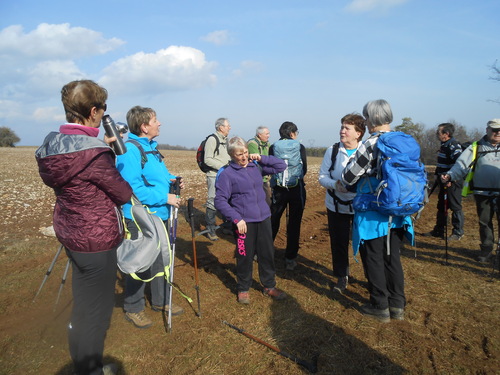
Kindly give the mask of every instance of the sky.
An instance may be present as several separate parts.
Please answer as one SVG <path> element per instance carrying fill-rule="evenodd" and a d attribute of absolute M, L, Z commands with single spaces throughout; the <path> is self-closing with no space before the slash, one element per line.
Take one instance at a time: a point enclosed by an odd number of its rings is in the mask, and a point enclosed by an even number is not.
<path fill-rule="evenodd" d="M 59 93 L 63 85 L 73 80 L 92 79 L 108 90 L 108 112 L 115 121 L 125 122 L 127 110 L 136 105 L 154 108 L 162 125 L 158 143 L 196 148 L 204 137 L 213 132 L 216 118 L 227 117 L 231 123 L 231 134 L 250 139 L 259 125 L 271 129 L 271 142 L 279 138 L 278 128 L 285 121 L 293 121 L 299 127 L 299 138 L 306 147 L 325 147 L 339 140 L 340 118 L 351 112 L 361 113 L 365 102 L 382 98 L 390 102 L 394 115 L 393 127 L 407 117 L 429 129 L 451 120 L 471 129 L 483 131 L 488 120 L 500 117 L 500 81 L 494 80 L 491 67 L 500 57 L 500 0 L 438 0 L 254 0 L 250 1 L 182 0 L 88 0 L 83 2 L 24 0 L 1 0 L 0 5 L 0 126 L 12 128 L 21 140 L 17 145 L 36 146 L 41 144 L 46 134 L 59 128 L 66 121 Z"/>

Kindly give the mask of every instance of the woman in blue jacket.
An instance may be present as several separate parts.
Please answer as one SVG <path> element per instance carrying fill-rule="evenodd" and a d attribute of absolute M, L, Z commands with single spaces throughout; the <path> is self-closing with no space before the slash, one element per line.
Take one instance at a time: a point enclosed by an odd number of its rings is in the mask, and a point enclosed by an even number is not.
<path fill-rule="evenodd" d="M 125 180 L 129 183 L 138 199 L 167 224 L 170 214 L 170 206 L 179 207 L 180 199 L 174 194 L 169 193 L 171 185 L 177 177 L 170 173 L 163 161 L 163 157 L 157 149 L 157 142 L 152 140 L 159 135 L 161 123 L 157 119 L 155 111 L 150 108 L 135 106 L 127 112 L 127 121 L 130 131 L 126 154 L 118 156 L 117 168 Z M 130 321 L 138 328 L 146 328 L 152 325 L 152 321 L 145 313 L 144 282 L 136 280 L 126 274 L 124 304 L 125 318 Z M 151 308 L 155 311 L 169 310 L 169 286 L 164 277 L 156 277 L 151 282 Z M 123 212 L 127 226 L 133 239 L 138 237 L 137 225 L 132 221 L 130 201 L 123 206 Z M 160 254 L 151 268 L 151 276 L 164 271 L 163 259 Z M 180 315 L 184 310 L 178 306 L 172 305 L 172 315 Z M 181 189 L 183 184 L 181 179 Z"/>
<path fill-rule="evenodd" d="M 277 157 L 254 154 L 249 155 L 247 144 L 241 137 L 232 137 L 228 143 L 228 152 L 232 161 L 218 175 L 216 182 L 216 188 L 215 207 L 232 223 L 235 230 L 236 244 L 236 267 L 238 298 L 238 303 L 250 304 L 249 291 L 252 281 L 252 274 L 254 254 L 258 257 L 259 278 L 264 287 L 263 294 L 278 300 L 286 299 L 286 293 L 276 288 L 273 239 L 270 218 L 271 214 L 269 206 L 266 202 L 262 176 L 281 172 L 286 169 L 286 163 Z"/>

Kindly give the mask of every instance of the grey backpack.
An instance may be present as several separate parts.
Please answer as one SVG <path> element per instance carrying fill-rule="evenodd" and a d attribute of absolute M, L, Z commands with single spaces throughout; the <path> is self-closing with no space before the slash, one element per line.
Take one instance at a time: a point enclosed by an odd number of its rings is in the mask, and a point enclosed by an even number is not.
<path fill-rule="evenodd" d="M 132 202 L 131 212 L 134 223 L 137 225 L 139 231 L 138 238 L 133 240 L 129 239 L 124 239 L 117 250 L 117 260 L 118 266 L 123 273 L 130 274 L 134 279 L 146 282 L 152 281 L 155 277 L 164 276 L 167 278 L 170 266 L 171 257 L 170 253 L 171 249 L 168 232 L 161 218 L 155 215 L 133 195 L 131 200 Z M 148 270 L 160 254 L 161 253 L 165 270 L 157 274 L 146 280 L 140 279 L 136 274 Z"/>

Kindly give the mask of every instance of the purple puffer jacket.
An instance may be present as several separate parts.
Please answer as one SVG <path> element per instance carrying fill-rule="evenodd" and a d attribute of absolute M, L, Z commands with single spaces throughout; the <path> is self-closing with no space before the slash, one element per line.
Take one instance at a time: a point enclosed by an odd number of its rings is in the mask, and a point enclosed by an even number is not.
<path fill-rule="evenodd" d="M 216 188 L 215 207 L 229 220 L 236 224 L 242 219 L 248 222 L 261 222 L 271 215 L 270 209 L 267 203 L 263 186 L 262 176 L 281 172 L 285 170 L 287 166 L 283 160 L 273 156 L 266 156 L 262 155 L 259 163 L 260 167 L 251 161 L 246 167 L 242 167 L 232 161 L 218 176 L 216 182 Z"/>
<path fill-rule="evenodd" d="M 123 227 L 119 207 L 131 198 L 132 190 L 128 183 L 122 178 L 115 166 L 113 151 L 101 140 L 87 135 L 73 134 L 65 134 L 53 132 L 46 137 L 42 146 L 37 150 L 35 154 L 39 167 L 39 172 L 45 184 L 55 189 L 56 199 L 53 220 L 54 229 L 58 239 L 67 249 L 78 252 L 97 252 L 109 250 L 119 245 L 123 238 Z"/>

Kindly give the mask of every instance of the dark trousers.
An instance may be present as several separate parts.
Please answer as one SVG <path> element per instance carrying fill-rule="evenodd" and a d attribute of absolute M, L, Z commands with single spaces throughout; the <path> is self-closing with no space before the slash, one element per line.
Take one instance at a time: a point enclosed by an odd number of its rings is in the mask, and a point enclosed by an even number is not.
<path fill-rule="evenodd" d="M 445 234 L 445 226 L 447 223 L 447 208 L 452 211 L 451 222 L 453 228 L 451 233 L 447 235 L 456 234 L 460 236 L 464 234 L 463 226 L 464 224 L 464 214 L 462 210 L 462 198 L 461 194 L 463 183 L 461 182 L 453 182 L 450 187 L 446 188 L 447 202 L 445 202 L 445 189 L 443 184 L 439 181 L 439 188 L 437 208 L 436 224 L 434 230 L 436 232 Z"/>
<path fill-rule="evenodd" d="M 114 305 L 114 299 L 117 265 L 116 249 L 94 253 L 83 253 L 66 250 L 67 254 L 72 261 L 72 277 L 73 307 L 68 332 L 70 354 L 74 363 L 76 374 L 82 374 L 100 375 L 102 371 L 102 362 L 105 336 L 110 323 Z"/>
<path fill-rule="evenodd" d="M 406 301 L 404 291 L 404 275 L 400 259 L 400 249 L 404 234 L 404 229 L 398 228 L 390 230 L 390 255 L 387 255 L 387 246 L 386 242 L 387 236 L 385 236 L 370 240 L 365 240 L 360 246 L 360 253 L 366 277 L 368 281 L 368 288 L 370 295 L 370 303 L 381 310 L 390 307 L 404 308 Z"/>
<path fill-rule="evenodd" d="M 327 208 L 328 226 L 330 238 L 333 270 L 334 277 L 344 277 L 349 276 L 349 243 L 353 218 L 353 215 L 334 212 L 328 209 Z"/>
<path fill-rule="evenodd" d="M 276 186 L 273 189 L 271 209 L 272 235 L 274 240 L 280 228 L 281 217 L 287 206 L 289 207 L 289 213 L 287 229 L 287 242 L 285 254 L 285 258 L 290 259 L 296 259 L 299 249 L 299 245 L 301 222 L 306 199 L 306 192 L 303 180 L 300 180 L 298 186 L 291 188 L 284 188 Z"/>
<path fill-rule="evenodd" d="M 239 234 L 236 230 L 236 262 L 237 288 L 238 292 L 250 290 L 252 279 L 254 256 L 256 253 L 258 260 L 258 269 L 260 282 L 266 288 L 272 288 L 276 286 L 275 275 L 274 252 L 270 217 L 263 221 L 255 223 L 247 223 L 247 234 Z"/>
<path fill-rule="evenodd" d="M 476 194 L 474 196 L 476 203 L 477 214 L 479 219 L 479 230 L 481 245 L 481 250 L 485 252 L 490 252 L 494 249 L 495 243 L 495 236 L 493 222 L 493 218 L 496 211 L 497 217 L 498 228 L 500 228 L 500 197 L 487 196 Z"/>

